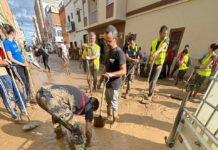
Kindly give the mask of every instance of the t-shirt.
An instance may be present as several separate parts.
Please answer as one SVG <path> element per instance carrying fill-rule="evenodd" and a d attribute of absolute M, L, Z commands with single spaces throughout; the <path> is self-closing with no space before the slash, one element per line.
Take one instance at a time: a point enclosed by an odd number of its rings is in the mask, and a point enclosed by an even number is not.
<path fill-rule="evenodd" d="M 19 63 L 24 63 L 21 53 L 21 51 L 20 51 L 18 46 L 16 42 L 13 40 L 14 41 L 4 40 L 4 46 L 6 51 L 10 51 L 12 54 L 13 59 L 16 59 L 14 60 L 21 62 Z M 18 64 L 12 63 L 12 65 L 16 65 Z"/>
<path fill-rule="evenodd" d="M 40 48 L 36 53 L 35 51 L 35 55 L 38 56 L 38 57 L 42 55 L 43 58 L 45 58 L 49 56 L 45 51 Z"/>
<path fill-rule="evenodd" d="M 62 53 L 66 56 L 68 56 L 69 51 L 68 50 L 66 46 L 67 45 L 62 44 L 61 46 L 62 50 Z"/>
<path fill-rule="evenodd" d="M 139 47 L 137 53 L 136 51 L 136 47 L 133 49 L 130 45 L 129 47 L 128 45 L 126 49 L 124 49 L 124 53 L 129 55 L 129 57 L 133 59 L 137 59 L 139 55 Z M 134 62 L 131 62 L 127 61 L 127 69 L 133 68 L 132 67 L 134 64 Z M 127 48 L 130 47 L 130 51 L 129 48 Z"/>
<path fill-rule="evenodd" d="M 92 122 L 94 116 L 93 113 L 93 109 L 89 99 L 85 94 L 75 87 L 74 86 L 66 85 L 53 85 L 49 88 L 52 89 L 63 89 L 68 92 L 68 93 L 74 97 L 74 99 L 70 98 L 68 98 L 70 101 L 71 99 L 74 105 L 72 106 L 72 110 L 74 114 L 78 114 L 82 109 L 83 105 L 82 93 L 83 94 L 85 101 L 85 108 L 80 115 L 85 115 L 85 120 L 91 122 Z M 64 97 L 63 99 L 65 99 Z"/>
<path fill-rule="evenodd" d="M 158 41 L 157 46 L 156 44 L 156 49 L 157 51 L 160 44 L 162 41 Z M 169 46 L 169 38 L 166 38 L 164 42 L 165 44 L 166 42 Z"/>
<path fill-rule="evenodd" d="M 166 61 L 173 61 L 174 56 L 176 51 L 175 49 L 170 49 L 167 54 L 166 59 Z"/>
<path fill-rule="evenodd" d="M 106 72 L 115 72 L 120 70 L 120 65 L 125 64 L 126 64 L 126 58 L 124 53 L 121 48 L 117 46 L 116 48 L 109 50 L 107 55 L 106 56 L 105 64 L 106 70 Z M 107 88 L 110 88 L 114 90 L 118 90 L 120 88 L 122 79 L 121 77 L 112 77 L 107 84 Z"/>

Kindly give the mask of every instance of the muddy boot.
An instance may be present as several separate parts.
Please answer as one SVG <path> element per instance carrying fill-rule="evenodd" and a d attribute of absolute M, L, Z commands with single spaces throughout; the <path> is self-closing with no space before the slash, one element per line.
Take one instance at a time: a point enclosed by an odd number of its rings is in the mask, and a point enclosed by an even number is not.
<path fill-rule="evenodd" d="M 109 107 L 107 107 L 107 119 L 108 121 L 112 121 L 113 117 L 112 119 L 112 109 Z"/>
<path fill-rule="evenodd" d="M 115 127 L 117 126 L 117 120 L 119 119 L 118 114 L 118 112 L 114 112 L 113 110 L 113 121 L 111 125 L 111 129 L 113 127 Z"/>
<path fill-rule="evenodd" d="M 61 125 L 59 123 L 55 123 L 53 126 L 55 134 L 56 134 L 56 138 L 59 139 L 63 137 L 64 136 L 63 132 L 61 128 Z"/>

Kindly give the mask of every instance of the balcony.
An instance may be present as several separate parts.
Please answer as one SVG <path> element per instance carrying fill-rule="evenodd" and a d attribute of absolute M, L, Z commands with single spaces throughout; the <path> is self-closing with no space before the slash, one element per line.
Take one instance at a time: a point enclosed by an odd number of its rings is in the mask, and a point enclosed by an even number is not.
<path fill-rule="evenodd" d="M 75 32 L 76 30 L 75 26 L 75 22 L 74 21 L 70 21 L 72 22 L 67 22 L 69 23 L 65 24 L 66 30 L 66 32 Z"/>
<path fill-rule="evenodd" d="M 56 43 L 59 43 L 64 42 L 63 37 L 57 36 L 56 35 L 54 39 Z"/>
<path fill-rule="evenodd" d="M 97 22 L 98 20 L 98 11 L 96 10 L 90 13 L 89 14 L 89 24 L 93 24 Z"/>

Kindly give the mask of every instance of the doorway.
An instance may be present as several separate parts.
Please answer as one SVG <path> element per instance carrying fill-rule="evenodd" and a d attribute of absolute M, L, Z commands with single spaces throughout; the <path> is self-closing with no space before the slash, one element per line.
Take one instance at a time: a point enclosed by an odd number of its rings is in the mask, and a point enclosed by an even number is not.
<path fill-rule="evenodd" d="M 175 28 L 170 30 L 170 35 L 169 33 L 170 41 L 168 49 L 170 49 L 175 45 L 177 45 L 177 49 L 175 57 L 177 55 L 178 51 L 179 48 L 181 43 L 182 39 L 185 29 L 185 27 L 180 27 L 182 28 Z"/>

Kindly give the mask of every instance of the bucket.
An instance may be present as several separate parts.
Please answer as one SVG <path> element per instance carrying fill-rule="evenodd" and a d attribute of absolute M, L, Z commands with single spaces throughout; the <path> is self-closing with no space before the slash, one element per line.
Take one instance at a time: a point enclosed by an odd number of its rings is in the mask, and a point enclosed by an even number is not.
<path fill-rule="evenodd" d="M 103 128 L 104 127 L 106 122 L 106 118 L 105 118 L 100 115 L 95 117 L 94 118 L 94 127 L 101 128 Z"/>

